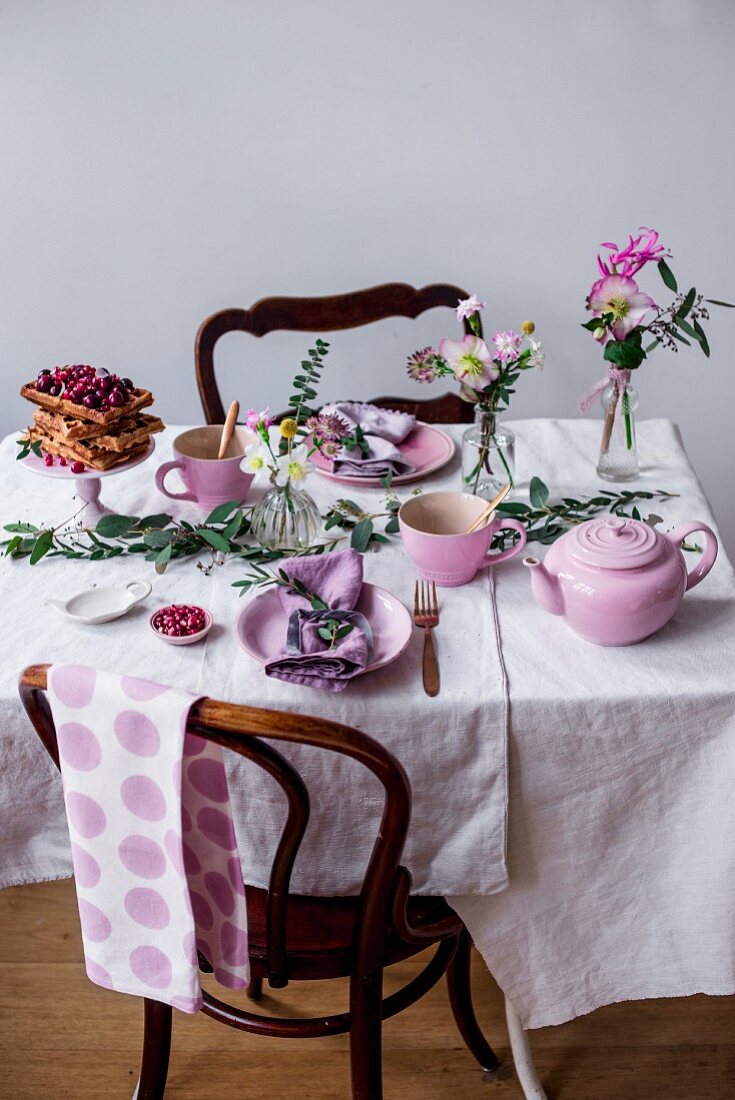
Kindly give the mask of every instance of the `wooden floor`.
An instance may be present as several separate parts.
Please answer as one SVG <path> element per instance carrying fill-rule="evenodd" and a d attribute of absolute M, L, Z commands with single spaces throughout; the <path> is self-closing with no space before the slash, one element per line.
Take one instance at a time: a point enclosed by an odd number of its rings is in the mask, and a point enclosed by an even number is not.
<path fill-rule="evenodd" d="M 141 1008 L 136 998 L 104 991 L 88 982 L 83 971 L 72 882 L 59 882 L 0 891 L 0 1099 L 5 1100 L 130 1100 L 137 1079 Z M 535 1061 L 551 1100 L 735 1100 L 735 999 L 697 997 L 681 1000 L 641 1002 L 612 1006 L 563 1026 L 532 1032 Z M 349 1097 L 347 1037 L 294 1041 L 263 1039 L 238 1033 L 203 1017 L 174 1013 L 174 1037 L 167 1095 L 176 1100 L 267 1099 L 336 1100 Z M 494 1075 L 484 1075 L 464 1048 L 455 1029 L 443 983 L 410 1010 L 386 1023 L 384 1033 L 385 1096 L 387 1100 L 501 1100 L 522 1097 L 509 1057 L 501 995 L 479 959 L 474 960 L 477 1012 L 504 1065 Z M 344 1006 L 345 990 L 342 982 L 295 985 L 268 994 L 261 1003 L 264 1012 L 312 1015 Z M 387 983 L 390 992 L 418 968 L 415 960 L 394 968 Z"/>

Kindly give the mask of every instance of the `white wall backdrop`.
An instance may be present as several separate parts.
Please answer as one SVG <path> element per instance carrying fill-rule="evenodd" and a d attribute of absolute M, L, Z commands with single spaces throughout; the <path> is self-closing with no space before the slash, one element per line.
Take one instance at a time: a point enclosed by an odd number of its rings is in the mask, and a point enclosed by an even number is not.
<path fill-rule="evenodd" d="M 674 253 L 673 270 L 714 297 L 735 298 L 733 106 L 735 102 L 735 4 L 730 0 L 619 0 L 607 6 L 582 0 L 153 0 L 0 0 L 0 248 L 0 326 L 5 399 L 0 404 L 0 432 L 24 425 L 29 412 L 15 393 L 24 379 L 57 362 L 87 361 L 117 369 L 153 389 L 164 419 L 194 422 L 200 415 L 193 374 L 193 340 L 200 321 L 212 311 L 272 294 L 324 295 L 390 280 L 457 282 L 488 300 L 487 324 L 508 327 L 533 317 L 549 354 L 544 374 L 522 378 L 512 415 L 576 416 L 576 398 L 601 372 L 601 356 L 579 324 L 599 240 L 618 239 L 640 224 L 656 226 Z M 732 360 L 735 314 L 719 311 L 710 322 L 711 361 L 694 350 L 657 354 L 640 370 L 641 414 L 674 418 L 735 550 L 732 492 L 735 391 Z M 394 321 L 360 334 L 334 335 L 324 395 L 411 391 L 402 364 L 415 343 L 445 335 L 452 318 L 437 312 L 419 326 Z M 238 334 L 221 342 L 222 386 L 245 403 L 281 405 L 304 339 L 288 335 L 259 342 Z M 662 290 L 654 269 L 642 284 L 654 295 Z"/>

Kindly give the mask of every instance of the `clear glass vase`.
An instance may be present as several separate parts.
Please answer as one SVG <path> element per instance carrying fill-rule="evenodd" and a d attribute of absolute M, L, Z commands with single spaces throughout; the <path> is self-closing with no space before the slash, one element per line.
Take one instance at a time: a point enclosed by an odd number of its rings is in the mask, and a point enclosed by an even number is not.
<path fill-rule="evenodd" d="M 259 544 L 269 549 L 295 550 L 308 547 L 313 544 L 321 524 L 321 518 L 318 506 L 309 493 L 289 483 L 284 487 L 272 486 L 254 507 L 251 518 L 251 533 Z"/>
<path fill-rule="evenodd" d="M 509 429 L 499 424 L 494 413 L 475 408 L 475 424 L 462 435 L 462 471 L 463 487 L 467 491 L 490 501 L 507 483 L 514 484 L 515 434 Z"/>
<path fill-rule="evenodd" d="M 640 471 L 637 452 L 634 413 L 638 406 L 638 393 L 631 385 L 611 381 L 604 390 L 601 398 L 605 414 L 600 452 L 596 475 L 605 480 L 615 482 L 624 482 L 638 479 Z"/>

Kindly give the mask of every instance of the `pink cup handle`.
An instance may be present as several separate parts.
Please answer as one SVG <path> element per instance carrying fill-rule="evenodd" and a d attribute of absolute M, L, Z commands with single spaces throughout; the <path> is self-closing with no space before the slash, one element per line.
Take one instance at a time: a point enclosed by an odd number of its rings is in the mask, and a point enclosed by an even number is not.
<path fill-rule="evenodd" d="M 488 553 L 480 568 L 493 565 L 514 556 L 526 547 L 527 537 L 526 529 L 520 521 L 510 518 L 503 518 L 498 527 L 498 530 L 507 529 L 512 529 L 520 533 L 520 541 L 506 550 L 501 551 L 497 553 Z"/>
<path fill-rule="evenodd" d="M 672 531 L 667 533 L 666 537 L 678 548 L 688 535 L 698 531 L 704 532 L 706 536 L 705 548 L 698 563 L 688 572 L 686 590 L 693 588 L 709 573 L 716 559 L 718 551 L 718 542 L 714 533 L 708 525 L 699 521 L 689 521 L 678 526 Z"/>
<path fill-rule="evenodd" d="M 166 476 L 172 469 L 183 469 L 183 463 L 179 460 L 174 460 L 162 464 L 157 470 L 155 474 L 155 484 L 159 491 L 171 499 L 192 501 L 196 500 L 195 495 L 188 491 L 181 493 L 175 493 L 166 489 L 164 483 Z"/>

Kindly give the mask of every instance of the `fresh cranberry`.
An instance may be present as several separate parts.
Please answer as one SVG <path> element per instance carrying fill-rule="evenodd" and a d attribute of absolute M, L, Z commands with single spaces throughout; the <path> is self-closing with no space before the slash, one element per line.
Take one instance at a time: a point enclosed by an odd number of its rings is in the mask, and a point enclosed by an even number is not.
<path fill-rule="evenodd" d="M 45 453 L 43 459 L 45 466 L 50 467 L 54 465 L 54 456 L 49 453 Z"/>
<path fill-rule="evenodd" d="M 75 474 L 82 474 L 85 470 L 85 464 L 77 460 L 72 462 L 71 467 L 71 471 Z"/>
<path fill-rule="evenodd" d="M 134 384 L 130 378 L 125 377 L 121 379 L 122 385 L 126 388 L 130 390 L 135 389 Z"/>
<path fill-rule="evenodd" d="M 57 397 L 61 395 L 63 388 L 61 382 L 55 382 L 49 389 L 49 394 L 54 397 Z"/>
<path fill-rule="evenodd" d="M 43 368 L 38 374 L 39 379 L 44 376 L 48 376 L 51 375 L 51 370 L 47 368 Z"/>
<path fill-rule="evenodd" d="M 82 404 L 89 409 L 96 409 L 99 404 L 99 399 L 96 393 L 90 392 L 83 397 Z"/>
<path fill-rule="evenodd" d="M 123 392 L 120 388 L 114 388 L 109 394 L 107 399 L 111 407 L 121 407 L 125 402 L 125 396 Z"/>
<path fill-rule="evenodd" d="M 37 390 L 42 393 L 48 393 L 51 389 L 53 384 L 50 373 L 47 373 L 39 376 L 36 386 Z"/>
<path fill-rule="evenodd" d="M 61 455 L 58 458 L 59 465 L 63 467 L 67 467 L 67 460 L 65 456 Z"/>

